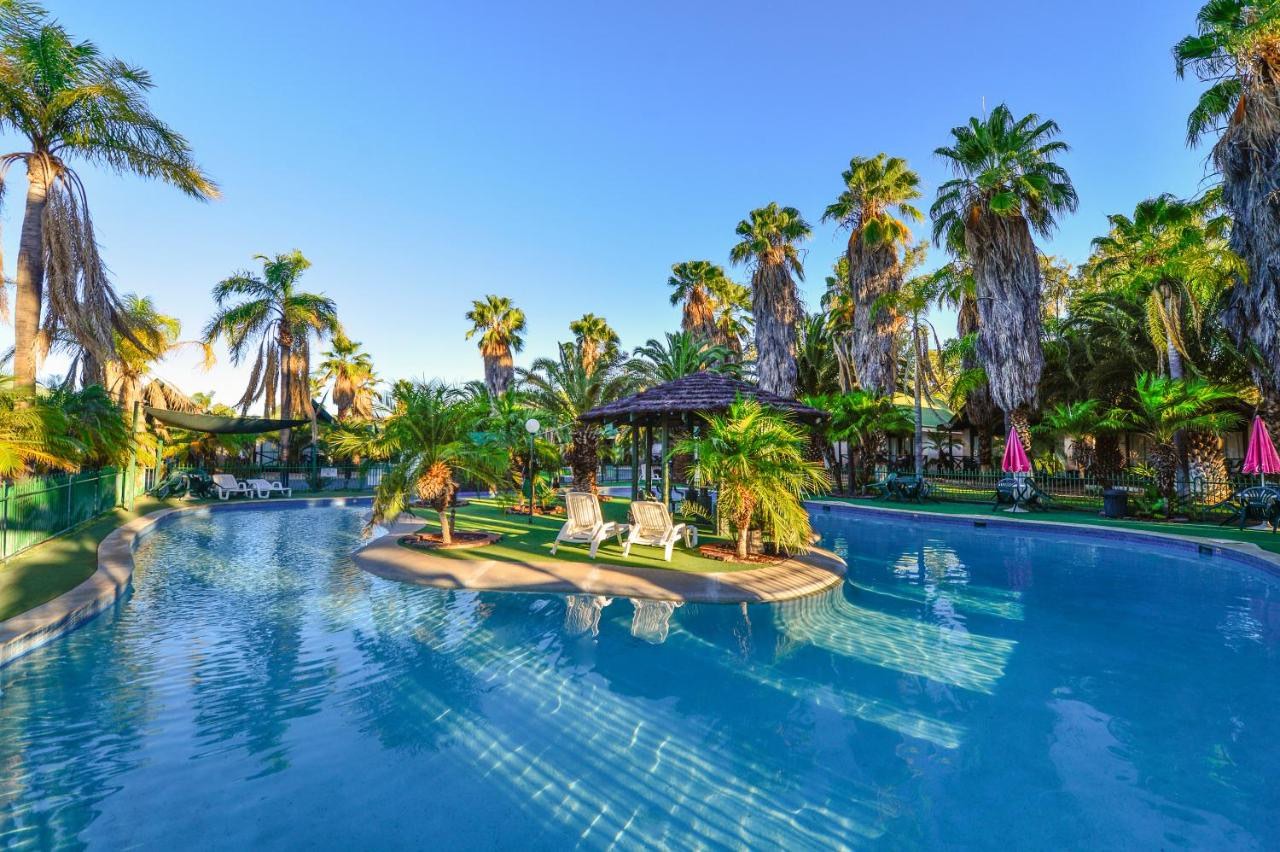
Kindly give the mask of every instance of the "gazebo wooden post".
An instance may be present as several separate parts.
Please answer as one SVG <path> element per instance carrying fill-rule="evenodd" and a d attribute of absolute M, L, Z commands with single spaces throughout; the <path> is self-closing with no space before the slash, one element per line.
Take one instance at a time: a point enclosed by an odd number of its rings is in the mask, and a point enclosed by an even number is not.
<path fill-rule="evenodd" d="M 651 468 L 653 449 L 653 428 L 651 423 L 646 425 L 645 456 L 644 470 L 645 484 L 645 493 L 647 494 L 652 483 Z"/>
<path fill-rule="evenodd" d="M 639 499 L 639 457 L 640 447 L 639 430 L 634 421 L 634 416 L 631 419 L 631 500 L 635 501 Z"/>
<path fill-rule="evenodd" d="M 662 462 L 661 466 L 662 484 L 662 498 L 664 505 L 670 507 L 671 501 L 670 462 L 670 431 L 668 418 L 664 417 L 662 423 L 661 431 L 662 449 Z"/>

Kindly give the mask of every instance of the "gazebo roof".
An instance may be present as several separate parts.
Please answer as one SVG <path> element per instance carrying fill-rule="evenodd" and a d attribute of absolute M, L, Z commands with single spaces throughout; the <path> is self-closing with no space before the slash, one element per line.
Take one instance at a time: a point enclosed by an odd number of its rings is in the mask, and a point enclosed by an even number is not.
<path fill-rule="evenodd" d="M 618 424 L 658 425 L 665 421 L 680 420 L 691 414 L 712 414 L 724 412 L 738 397 L 755 399 L 765 406 L 783 411 L 800 420 L 811 422 L 826 419 L 828 413 L 763 390 L 752 384 L 718 373 L 702 371 L 651 388 L 631 396 L 595 408 L 581 415 L 579 419 L 588 422 L 606 422 Z"/>

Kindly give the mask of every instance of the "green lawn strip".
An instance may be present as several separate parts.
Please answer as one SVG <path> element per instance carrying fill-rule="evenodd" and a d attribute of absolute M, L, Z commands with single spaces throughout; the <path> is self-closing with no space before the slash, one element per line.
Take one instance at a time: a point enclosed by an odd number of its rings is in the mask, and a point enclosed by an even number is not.
<path fill-rule="evenodd" d="M 1280 553 L 1280 533 L 1252 530 L 1241 530 L 1236 526 L 1220 526 L 1208 523 L 1166 522 L 1109 519 L 1101 517 L 1095 512 L 1056 509 L 1045 512 L 1034 512 L 1013 516 L 1002 511 L 992 512 L 990 504 L 928 501 L 922 504 L 884 500 L 832 497 L 824 500 L 876 507 L 939 514 L 972 514 L 1019 520 L 1071 523 L 1158 532 L 1201 538 L 1208 538 L 1254 544 L 1269 552 Z"/>
<path fill-rule="evenodd" d="M 570 562 L 591 563 L 586 544 L 562 544 L 554 556 L 549 550 L 565 520 L 563 516 L 537 517 L 529 524 L 527 515 L 507 514 L 497 500 L 472 498 L 468 505 L 457 508 L 456 525 L 458 530 L 485 531 L 500 533 L 503 539 L 492 545 L 479 548 L 432 552 L 444 558 L 505 561 L 526 563 L 560 560 Z M 730 572 L 754 567 L 709 559 L 685 548 L 682 541 L 677 544 L 670 563 L 664 561 L 662 548 L 635 545 L 629 557 L 624 557 L 615 537 L 599 547 L 596 563 L 643 567 L 698 573 Z M 601 503 L 606 520 L 626 522 L 629 500 L 613 499 Z M 414 515 L 427 521 L 422 531 L 439 531 L 436 512 L 415 508 Z M 699 543 L 724 540 L 703 529 L 699 531 Z"/>
<path fill-rule="evenodd" d="M 70 590 L 89 577 L 97 568 L 97 546 L 110 532 L 136 518 L 159 509 L 212 503 L 218 500 L 194 501 L 172 499 L 163 501 L 144 496 L 138 500 L 133 512 L 118 508 L 34 547 L 0 565 L 0 622 L 42 604 Z M 367 491 L 340 491 L 336 492 L 299 492 L 294 497 L 307 498 L 369 496 Z"/>

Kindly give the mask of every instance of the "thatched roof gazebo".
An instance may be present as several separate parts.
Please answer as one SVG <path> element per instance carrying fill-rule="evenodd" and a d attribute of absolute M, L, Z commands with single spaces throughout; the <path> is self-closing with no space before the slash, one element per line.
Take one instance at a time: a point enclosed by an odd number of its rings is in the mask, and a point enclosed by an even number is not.
<path fill-rule="evenodd" d="M 648 389 L 628 397 L 599 406 L 581 415 L 579 421 L 632 427 L 632 500 L 638 497 L 639 482 L 640 430 L 645 429 L 646 459 L 652 459 L 653 429 L 660 428 L 664 459 L 662 470 L 662 497 L 670 503 L 670 466 L 667 458 L 671 428 L 696 429 L 704 415 L 724 413 L 739 398 L 753 398 L 763 405 L 783 412 L 799 422 L 815 425 L 828 418 L 827 413 L 794 400 L 771 393 L 749 383 L 723 374 L 702 371 Z"/>

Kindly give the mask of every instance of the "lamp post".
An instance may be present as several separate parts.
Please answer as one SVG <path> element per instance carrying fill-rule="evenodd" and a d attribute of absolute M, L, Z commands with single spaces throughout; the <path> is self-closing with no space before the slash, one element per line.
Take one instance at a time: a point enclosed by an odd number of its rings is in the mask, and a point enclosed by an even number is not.
<path fill-rule="evenodd" d="M 529 418 L 524 425 L 529 437 L 528 483 L 529 491 L 528 524 L 532 525 L 534 516 L 535 483 L 534 478 L 534 437 L 540 429 L 540 422 L 534 418 Z"/>

